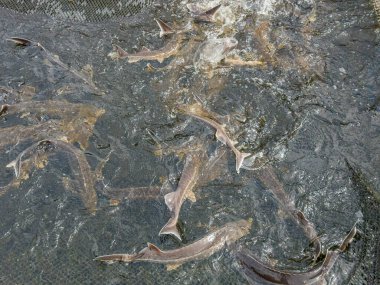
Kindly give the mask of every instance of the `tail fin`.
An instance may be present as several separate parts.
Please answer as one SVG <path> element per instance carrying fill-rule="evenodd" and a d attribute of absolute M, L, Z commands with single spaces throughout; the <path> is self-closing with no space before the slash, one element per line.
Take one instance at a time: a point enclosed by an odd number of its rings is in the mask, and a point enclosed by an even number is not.
<path fill-rule="evenodd" d="M 110 255 L 107 255 L 99 256 L 94 259 L 96 261 L 100 261 L 109 263 L 120 262 L 131 262 L 136 259 L 136 255 L 120 254 L 114 254 Z"/>
<path fill-rule="evenodd" d="M 166 225 L 160 230 L 159 235 L 164 235 L 166 234 L 173 235 L 181 241 L 182 241 L 179 231 L 178 231 L 176 223 L 173 223 L 171 218 Z"/>
<path fill-rule="evenodd" d="M 21 157 L 19 157 L 17 158 L 5 166 L 8 168 L 14 168 L 15 173 L 15 177 L 18 178 L 19 178 L 21 171 Z"/>
<path fill-rule="evenodd" d="M 244 153 L 238 152 L 240 153 L 236 154 L 236 170 L 238 174 L 240 173 L 240 169 L 242 165 L 245 158 L 252 155 L 253 154 L 248 153 Z"/>

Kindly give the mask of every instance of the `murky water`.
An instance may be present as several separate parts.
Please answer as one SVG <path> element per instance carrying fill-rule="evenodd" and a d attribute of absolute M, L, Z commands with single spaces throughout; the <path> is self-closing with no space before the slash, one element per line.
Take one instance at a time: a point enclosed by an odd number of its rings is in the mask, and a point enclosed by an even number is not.
<path fill-rule="evenodd" d="M 215 23 L 193 23 L 184 0 L 152 7 L 131 18 L 94 24 L 62 22 L 41 16 L 17 14 L 0 8 L 0 59 L 2 63 L 0 82 L 0 103 L 15 106 L 0 116 L 0 216 L 0 284 L 244 284 L 235 255 L 237 249 L 249 249 L 264 262 L 278 268 L 304 271 L 311 267 L 310 260 L 299 259 L 312 252 L 309 239 L 281 205 L 281 193 L 314 224 L 324 251 L 340 242 L 356 221 L 361 232 L 347 251 L 342 254 L 326 278 L 329 284 L 375 284 L 379 279 L 379 235 L 380 155 L 379 76 L 380 72 L 379 27 L 370 1 L 256 1 L 223 1 Z M 105 265 L 94 261 L 95 256 L 119 252 L 135 253 L 151 242 L 164 249 L 177 248 L 191 243 L 230 221 L 253 218 L 252 229 L 248 235 L 206 259 L 187 263 L 172 271 L 159 264 L 142 263 Z M 201 148 L 206 156 L 195 192 L 196 202 L 184 201 L 180 214 L 181 242 L 170 236 L 157 236 L 170 217 L 163 196 L 177 187 L 188 151 Z M 266 161 L 265 167 L 255 171 L 242 169 L 238 175 L 235 170 L 235 157 L 231 150 L 215 139 L 215 130 L 203 122 L 181 112 L 180 107 L 198 103 L 226 128 L 240 150 L 255 154 L 260 163 L 247 158 L 246 166 L 254 167 Z M 160 49 L 173 39 L 180 41 L 180 49 L 161 63 L 157 61 L 129 63 L 127 59 L 116 61 L 107 56 L 115 43 L 130 53 L 146 48 Z M 232 50 L 215 49 L 215 54 L 207 55 L 202 48 L 205 42 L 228 37 L 237 39 L 238 45 Z M 69 67 L 64 69 L 37 46 L 20 47 L 6 40 L 11 37 L 25 38 L 39 43 Z M 154 18 L 161 18 L 175 28 L 186 30 L 183 34 L 160 38 Z M 69 69 L 88 75 L 81 67 L 91 65 L 95 85 L 106 94 L 95 96 L 91 87 Z M 20 174 L 16 177 L 14 168 L 6 166 L 32 145 L 36 147 L 21 157 Z M 55 147 L 49 144 L 36 145 L 38 141 L 59 139 L 71 147 Z M 211 0 L 209 8 L 221 2 Z M 144 189 L 144 197 L 135 189 Z"/>

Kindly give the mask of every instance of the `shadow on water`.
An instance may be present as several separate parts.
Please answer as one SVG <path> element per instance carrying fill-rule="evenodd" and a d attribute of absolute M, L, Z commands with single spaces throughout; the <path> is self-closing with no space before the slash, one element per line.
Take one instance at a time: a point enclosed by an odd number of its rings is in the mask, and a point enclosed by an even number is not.
<path fill-rule="evenodd" d="M 99 23 L 78 23 L 36 15 L 25 15 L 0 8 L 0 59 L 2 63 L 0 82 L 0 158 L 0 284 L 240 284 L 246 282 L 236 259 L 236 251 L 247 249 L 262 261 L 281 270 L 306 271 L 313 267 L 309 257 L 315 254 L 312 237 L 293 210 L 301 210 L 318 235 L 323 253 L 330 247 L 341 243 L 341 239 L 358 220 L 359 237 L 339 257 L 326 278 L 328 284 L 376 284 L 379 280 L 379 240 L 380 150 L 379 25 L 370 1 L 259 1 L 223 1 L 214 23 L 193 23 L 185 1 L 151 6 L 124 20 L 110 20 Z M 190 244 L 227 223 L 250 218 L 254 220 L 249 234 L 205 259 L 187 263 L 169 272 L 164 265 L 151 263 L 103 264 L 93 261 L 96 256 L 114 253 L 136 253 L 150 242 L 164 249 L 174 249 Z M 196 202 L 184 199 L 178 221 L 182 241 L 158 234 L 171 216 L 163 197 L 176 188 L 190 152 L 202 151 L 202 159 L 197 159 L 197 180 L 193 189 Z M 237 174 L 234 153 L 215 138 L 215 127 L 180 111 L 180 107 L 201 105 L 205 116 L 223 126 L 242 152 L 253 154 Z M 113 60 L 108 56 L 114 43 L 130 53 L 141 51 L 144 46 L 152 50 L 160 49 L 172 40 L 181 47 L 162 61 L 143 61 Z M 160 38 L 154 18 L 161 18 L 179 33 Z M 34 44 L 15 45 L 9 37 L 28 39 Z M 105 94 L 94 95 L 92 83 Z"/>

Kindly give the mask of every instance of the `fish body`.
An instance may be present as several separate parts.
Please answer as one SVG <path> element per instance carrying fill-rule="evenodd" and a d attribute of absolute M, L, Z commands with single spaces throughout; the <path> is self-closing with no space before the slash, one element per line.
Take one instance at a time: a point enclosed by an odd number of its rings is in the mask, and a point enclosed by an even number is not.
<path fill-rule="evenodd" d="M 191 112 L 187 112 L 187 114 L 200 120 L 203 121 L 211 126 L 216 129 L 216 131 L 215 135 L 217 139 L 218 140 L 224 144 L 225 144 L 230 147 L 230 148 L 234 153 L 236 157 L 236 169 L 237 173 L 239 173 L 243 163 L 244 159 L 245 158 L 251 155 L 250 153 L 243 153 L 238 150 L 235 146 L 235 142 L 232 141 L 227 134 L 222 125 L 221 125 L 215 121 L 209 118 L 201 116 L 190 111 Z"/>
<path fill-rule="evenodd" d="M 62 140 L 54 140 L 46 139 L 38 142 L 29 147 L 19 154 L 16 159 L 8 164 L 7 167 L 13 167 L 14 169 L 16 178 L 20 177 L 21 172 L 22 168 L 22 161 L 25 156 L 29 156 L 35 153 L 44 153 L 51 152 L 58 148 L 74 156 L 77 163 L 78 171 L 73 171 L 78 178 L 81 183 L 81 185 L 79 193 L 85 206 L 90 213 L 94 213 L 96 210 L 97 200 L 97 196 L 95 190 L 95 178 L 88 163 L 83 151 L 66 142 Z"/>
<path fill-rule="evenodd" d="M 181 40 L 176 37 L 169 41 L 164 47 L 157 50 L 150 50 L 144 47 L 141 51 L 132 54 L 128 53 L 119 46 L 114 45 L 114 51 L 108 55 L 113 59 L 121 59 L 128 58 L 128 63 L 134 63 L 142 60 L 157 61 L 161 63 L 167 58 L 171 57 L 177 53 L 181 46 Z"/>
<path fill-rule="evenodd" d="M 91 90 L 93 94 L 98 95 L 104 95 L 104 92 L 97 87 L 93 81 L 92 76 L 81 71 L 79 71 L 69 66 L 61 61 L 57 55 L 53 54 L 49 51 L 41 44 L 38 42 L 33 41 L 28 39 L 16 37 L 12 37 L 7 40 L 14 42 L 18 45 L 27 46 L 35 46 L 41 48 L 45 54 L 45 55 L 50 61 L 55 63 L 61 67 L 63 69 L 71 73 L 81 80 L 86 83 Z"/>
<path fill-rule="evenodd" d="M 199 168 L 200 164 L 199 160 L 198 153 L 193 154 L 189 154 L 186 158 L 185 165 L 176 191 L 174 191 L 165 195 L 165 202 L 171 212 L 171 217 L 165 226 L 161 230 L 159 234 L 161 235 L 166 234 L 171 234 L 181 240 L 181 238 L 177 228 L 177 224 L 181 207 L 186 197 L 187 197 L 191 200 L 195 201 L 195 197 L 192 191 L 197 182 L 199 175 Z"/>
<path fill-rule="evenodd" d="M 181 248 L 165 251 L 150 243 L 146 247 L 136 254 L 116 254 L 100 256 L 94 259 L 99 261 L 112 262 L 116 261 L 127 262 L 134 262 L 141 261 L 166 264 L 169 265 L 179 265 L 186 262 L 203 259 L 208 257 L 220 250 L 226 245 L 228 245 L 248 234 L 251 227 L 251 221 L 240 220 L 235 222 L 231 222 L 226 224 L 218 230 L 212 232 L 201 239 Z"/>
<path fill-rule="evenodd" d="M 231 37 L 227 37 L 225 38 L 221 38 L 209 39 L 203 42 L 198 48 L 195 54 L 193 59 L 195 66 L 199 67 L 203 67 L 206 65 L 215 65 L 225 58 L 228 52 L 232 50 L 237 46 L 238 42 L 235 38 Z"/>
<path fill-rule="evenodd" d="M 352 241 L 357 232 L 355 224 L 354 226 L 344 239 L 337 250 L 328 250 L 322 263 L 316 266 L 310 270 L 305 272 L 291 272 L 278 270 L 273 267 L 266 265 L 261 262 L 250 253 L 238 252 L 237 257 L 243 269 L 243 272 L 250 284 L 255 284 L 272 285 L 276 284 L 291 285 L 316 285 L 325 284 L 324 277 L 332 268 L 338 258 L 340 253 L 347 249 L 348 246 Z"/>

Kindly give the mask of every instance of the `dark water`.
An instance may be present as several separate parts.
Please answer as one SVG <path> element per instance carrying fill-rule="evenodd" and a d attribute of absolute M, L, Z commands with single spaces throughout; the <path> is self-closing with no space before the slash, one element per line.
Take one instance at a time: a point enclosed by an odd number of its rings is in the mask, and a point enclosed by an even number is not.
<path fill-rule="evenodd" d="M 0 284 L 244 284 L 235 255 L 236 248 L 248 248 L 263 261 L 283 269 L 306 270 L 311 264 L 294 260 L 311 250 L 303 232 L 281 208 L 273 193 L 274 183 L 259 171 L 241 170 L 239 176 L 235 170 L 235 159 L 231 151 L 214 139 L 214 131 L 203 123 L 179 113 L 176 106 L 198 102 L 223 122 L 242 150 L 259 155 L 270 161 L 263 172 L 272 171 L 287 196 L 316 227 L 324 250 L 339 243 L 357 220 L 361 232 L 348 251 L 342 254 L 326 278 L 328 284 L 376 284 L 379 280 L 379 233 L 380 157 L 379 26 L 369 1 L 238 1 L 223 8 L 220 18 L 226 24 L 194 24 L 177 55 L 161 63 L 152 62 L 153 72 L 146 71 L 146 61 L 128 64 L 127 60 L 113 61 L 106 55 L 112 50 L 112 42 L 131 52 L 140 50 L 143 45 L 153 49 L 163 47 L 168 40 L 159 38 L 154 18 L 158 17 L 182 27 L 191 20 L 184 1 L 147 9 L 132 18 L 95 24 L 62 22 L 41 16 L 16 14 L 0 8 L 1 104 L 21 104 L 28 101 L 54 100 L 89 105 L 105 112 L 98 116 L 87 110 L 77 115 L 75 108 L 62 107 L 62 112 L 25 110 L 0 117 L 0 128 L 14 131 L 1 132 L 2 142 L 0 177 Z M 119 252 L 134 253 L 150 242 L 164 249 L 175 248 L 195 241 L 214 229 L 241 218 L 253 218 L 250 234 L 204 260 L 190 262 L 173 271 L 167 271 L 163 265 L 144 263 L 103 265 L 91 260 L 98 255 Z M 86 158 L 92 170 L 108 157 L 95 186 L 97 211 L 89 213 L 80 194 L 84 186 L 77 183 L 78 169 L 72 156 L 60 151 L 49 153 L 46 165 L 32 168 L 19 184 L 15 183 L 14 169 L 5 167 L 25 149 L 41 139 L 58 139 L 63 133 L 75 147 L 85 149 Z M 226 153 L 217 163 L 209 180 L 196 187 L 197 203 L 184 202 L 180 216 L 183 244 L 170 237 L 159 237 L 158 233 L 170 216 L 163 197 L 170 187 L 176 188 L 184 163 L 183 153 L 194 147 L 191 138 L 203 147 L 209 156 Z M 263 60 L 265 67 L 215 66 L 212 71 L 192 59 L 201 43 L 216 36 L 233 36 L 240 42 L 232 53 L 249 60 Z M 17 47 L 6 39 L 14 36 L 26 38 L 38 42 L 72 69 L 79 70 L 88 63 L 92 66 L 96 85 L 107 94 L 95 96 L 85 83 L 66 70 L 48 60 L 38 47 Z M 162 193 L 153 199 L 127 199 L 111 203 L 108 193 L 115 188 L 162 186 Z M 15 128 L 36 126 L 53 120 L 64 121 L 60 132 L 43 129 L 29 136 Z M 157 156 L 158 143 L 164 148 L 163 156 Z"/>

